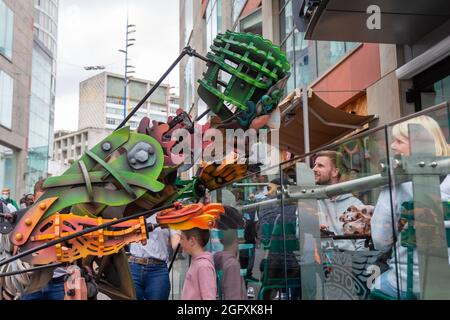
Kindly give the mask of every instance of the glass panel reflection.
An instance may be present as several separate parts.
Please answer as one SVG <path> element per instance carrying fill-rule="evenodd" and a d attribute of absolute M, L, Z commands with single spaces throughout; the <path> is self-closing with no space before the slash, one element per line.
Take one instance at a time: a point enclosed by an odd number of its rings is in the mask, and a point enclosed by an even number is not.
<path fill-rule="evenodd" d="M 308 155 L 281 164 L 277 173 L 271 174 L 263 170 L 210 193 L 210 201 L 219 202 L 234 209 L 243 225 L 233 230 L 213 230 L 207 249 L 215 254 L 219 299 L 253 299 L 263 300 L 278 299 L 301 300 L 428 299 L 449 299 L 450 275 L 450 188 L 449 110 L 447 104 L 428 108 L 426 113 L 409 117 L 395 123 L 355 135 Z M 231 261 L 235 271 L 228 274 L 225 261 Z M 187 259 L 178 274 L 180 278 L 188 264 Z"/>

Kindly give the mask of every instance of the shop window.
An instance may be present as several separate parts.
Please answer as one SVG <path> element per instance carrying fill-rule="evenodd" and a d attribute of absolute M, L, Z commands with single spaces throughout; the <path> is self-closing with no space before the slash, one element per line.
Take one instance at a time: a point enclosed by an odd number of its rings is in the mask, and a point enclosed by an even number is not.
<path fill-rule="evenodd" d="M 426 88 L 421 92 L 421 104 L 422 108 L 425 108 L 433 106 L 446 101 L 450 101 L 450 75 L 435 82 Z"/>
<path fill-rule="evenodd" d="M 415 112 L 416 112 L 443 102 L 450 102 L 450 57 L 448 57 L 419 74 L 413 78 L 414 87 L 408 91 L 406 97 L 408 102 L 415 104 Z"/>

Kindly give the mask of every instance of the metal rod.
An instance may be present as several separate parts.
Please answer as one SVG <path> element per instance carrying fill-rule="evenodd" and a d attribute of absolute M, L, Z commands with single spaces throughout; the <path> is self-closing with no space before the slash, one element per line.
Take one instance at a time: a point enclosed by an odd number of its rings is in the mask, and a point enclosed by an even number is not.
<path fill-rule="evenodd" d="M 199 121 L 211 111 L 210 107 L 209 109 L 208 107 L 202 114 L 195 119 L 195 121 L 199 122 L 197 121 Z"/>
<path fill-rule="evenodd" d="M 242 115 L 242 111 L 237 111 L 234 115 L 222 121 L 222 124 L 225 124 L 232 121 L 233 120 Z"/>
<path fill-rule="evenodd" d="M 6 264 L 26 256 L 55 245 L 72 239 L 83 235 L 92 232 L 120 223 L 137 218 L 144 216 L 151 215 L 161 210 L 168 209 L 174 206 L 171 204 L 165 206 L 142 212 L 138 213 L 102 224 L 96 227 L 88 228 L 70 235 L 53 240 L 36 247 L 19 253 L 11 257 L 0 262 L 0 267 Z"/>
<path fill-rule="evenodd" d="M 302 199 L 327 199 L 339 195 L 353 192 L 355 190 L 362 192 L 387 185 L 391 183 L 390 179 L 390 175 L 384 173 L 382 174 L 376 174 L 331 185 L 321 186 L 287 186 L 287 192 L 283 192 L 285 197 L 284 201 L 289 202 L 296 201 Z M 450 165 L 450 159 L 446 158 L 433 161 L 434 168 L 423 168 L 423 173 L 406 161 L 406 169 L 400 169 L 404 171 L 400 173 L 394 173 L 395 184 L 399 184 L 408 181 L 412 180 L 413 175 L 430 174 L 442 174 L 447 172 Z M 256 209 L 260 207 L 279 204 L 280 198 L 276 198 L 236 207 L 240 210 L 245 210 Z M 431 162 L 434 158 L 427 158 L 426 163 Z M 241 184 L 235 183 L 231 186 L 240 185 L 247 185 L 244 183 Z M 412 159 L 411 162 L 416 163 L 418 159 Z M 248 185 L 258 185 L 249 183 Z M 431 172 L 432 169 L 436 172 Z"/>
<path fill-rule="evenodd" d="M 302 92 L 303 104 L 302 102 L 303 108 L 303 117 L 304 137 L 304 153 L 309 153 L 310 151 L 310 145 L 309 128 L 308 99 L 308 94 L 307 87 L 306 85 L 302 88 Z M 309 163 L 309 157 L 306 157 L 305 161 L 308 165 Z"/>
<path fill-rule="evenodd" d="M 176 249 L 174 253 L 168 269 L 169 274 L 171 270 L 173 265 L 174 261 L 175 260 L 179 250 L 180 246 L 180 244 L 178 244 Z"/>
<path fill-rule="evenodd" d="M 200 55 L 194 50 L 190 46 L 186 46 L 180 54 L 172 64 L 161 77 L 153 86 L 145 96 L 139 102 L 122 122 L 118 126 L 115 130 L 122 128 L 128 121 L 139 109 L 145 102 L 161 84 L 162 82 L 173 69 L 181 60 L 185 55 L 194 56 L 203 60 L 209 61 L 208 59 Z"/>
<path fill-rule="evenodd" d="M 190 52 L 187 53 L 191 56 L 193 56 L 208 63 L 212 62 L 213 61 L 208 58 L 200 54 L 194 50 L 190 47 L 189 46 L 185 48 L 189 48 Z"/>
<path fill-rule="evenodd" d="M 49 268 L 55 268 L 63 265 L 64 264 L 62 261 L 61 263 L 57 263 L 46 265 L 35 267 L 23 270 L 14 271 L 12 272 L 2 273 L 0 274 L 0 278 L 2 277 L 11 276 L 19 274 L 31 272 L 48 269 Z"/>
<path fill-rule="evenodd" d="M 241 211 L 244 210 L 248 210 L 257 209 L 262 207 L 274 205 L 278 205 L 281 200 L 282 199 L 277 198 L 273 198 L 273 199 L 261 201 L 261 202 L 249 204 L 241 206 L 236 206 L 236 209 Z M 294 199 L 288 198 L 283 200 L 286 202 L 295 202 L 298 200 Z"/>
<path fill-rule="evenodd" d="M 371 176 L 370 176 L 326 186 L 307 187 L 301 186 L 288 186 L 288 190 L 285 194 L 284 202 L 289 203 L 295 202 L 301 199 L 325 199 L 336 195 L 348 193 L 354 190 L 365 191 L 381 186 L 386 185 L 388 177 L 380 174 L 376 174 Z M 280 198 L 276 198 L 272 199 L 236 207 L 240 210 L 248 210 L 271 205 L 276 205 L 280 202 Z M 410 177 L 406 175 L 395 181 L 402 182 L 407 181 Z"/>
<path fill-rule="evenodd" d="M 388 184 L 388 175 L 376 174 L 369 176 L 360 178 L 331 185 L 323 186 L 306 187 L 298 186 L 288 186 L 288 197 L 297 199 L 326 199 L 334 196 L 351 192 L 355 190 L 362 191 L 368 190 Z M 402 182 L 407 180 L 409 176 L 404 176 L 401 180 Z"/>
<path fill-rule="evenodd" d="M 366 235 L 323 235 L 323 236 L 321 235 L 320 239 L 324 239 L 343 240 L 349 240 L 366 239 L 370 239 L 370 237 Z"/>
<path fill-rule="evenodd" d="M 272 184 L 270 183 L 233 183 L 232 186 L 233 188 L 243 186 L 247 187 L 246 186 L 250 187 L 253 186 L 268 186 Z"/>
<path fill-rule="evenodd" d="M 357 130 L 355 129 L 359 129 L 362 127 L 359 125 L 349 125 L 340 123 L 332 122 L 327 121 L 322 117 L 312 108 L 308 111 L 310 112 L 319 120 L 324 124 L 328 126 L 332 126 L 335 127 L 352 129 Z"/>

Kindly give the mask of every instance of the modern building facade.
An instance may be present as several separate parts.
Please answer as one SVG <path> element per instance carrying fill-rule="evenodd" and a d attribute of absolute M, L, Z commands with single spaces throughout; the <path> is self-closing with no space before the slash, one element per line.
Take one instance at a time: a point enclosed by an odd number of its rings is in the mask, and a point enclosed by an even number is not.
<path fill-rule="evenodd" d="M 180 48 L 188 45 L 205 55 L 215 36 L 219 33 L 227 30 L 259 34 L 280 46 L 285 53 L 292 67 L 290 76 L 285 91 L 286 97 L 297 89 L 307 86 L 314 91 L 322 99 L 330 105 L 344 111 L 364 115 L 369 115 L 366 89 L 381 79 L 380 60 L 380 46 L 376 44 L 369 44 L 358 42 L 316 41 L 304 39 L 304 34 L 295 27 L 294 20 L 294 14 L 295 0 L 232 0 L 228 1 L 214 0 L 205 0 L 200 2 L 187 0 L 180 2 Z M 204 103 L 198 96 L 196 92 L 198 87 L 197 80 L 201 78 L 206 66 L 204 62 L 193 58 L 185 58 L 180 67 L 180 105 L 189 110 L 193 104 L 191 115 L 201 114 L 206 107 Z M 286 150 L 293 149 L 285 145 Z"/>
<path fill-rule="evenodd" d="M 0 7 L 0 187 L 10 187 L 12 197 L 19 198 L 25 191 L 25 178 L 27 159 L 27 143 L 29 131 L 29 124 L 30 98 L 32 78 L 33 25 L 33 2 L 26 0 L 0 0 Z"/>
<path fill-rule="evenodd" d="M 200 2 L 187 0 L 180 2 L 180 48 L 189 45 L 203 54 L 207 52 L 216 34 L 227 30 L 256 33 L 279 45 L 286 54 L 292 68 L 285 92 L 286 96 L 305 86 L 331 106 L 346 112 L 361 115 L 376 115 L 377 120 L 370 123 L 372 127 L 384 124 L 448 99 L 449 84 L 448 49 L 449 38 L 448 14 L 444 4 L 423 6 L 425 17 L 404 14 L 403 19 L 410 19 L 402 40 L 406 41 L 395 42 L 394 37 L 398 37 L 402 32 L 381 32 L 371 31 L 366 26 L 367 13 L 364 4 L 355 2 L 351 5 L 356 8 L 354 14 L 350 9 L 351 20 L 346 22 L 346 14 L 341 14 L 339 22 L 332 20 L 333 10 L 340 5 L 344 13 L 350 6 L 333 2 L 296 0 L 204 0 Z M 197 80 L 201 78 L 206 66 L 203 61 L 192 58 L 185 58 L 180 67 L 180 105 L 190 111 L 194 116 L 207 108 L 196 92 L 198 87 Z M 424 19 L 426 30 L 417 30 L 411 18 Z M 387 15 L 381 19 L 393 28 L 395 20 Z M 404 10 L 401 3 L 396 3 L 395 7 L 400 16 Z M 303 150 L 285 144 L 287 150 Z M 367 36 L 371 32 L 379 38 Z M 299 23 L 301 16 L 308 18 Z M 382 9 L 384 2 L 378 1 Z M 301 105 L 301 99 L 297 99 L 297 104 Z M 439 19 L 431 19 L 435 14 Z M 333 29 L 327 23 L 333 23 Z"/>
<path fill-rule="evenodd" d="M 124 118 L 124 78 L 120 75 L 107 72 L 103 72 L 80 83 L 79 116 L 79 121 L 78 126 L 79 130 L 87 128 L 104 128 L 112 131 L 121 123 Z M 170 95 L 170 86 L 164 84 L 155 90 L 155 91 L 128 123 L 132 130 L 136 129 L 141 119 L 146 116 L 153 120 L 166 122 L 169 113 L 175 109 L 175 105 L 177 98 Z M 134 78 L 129 81 L 127 91 L 126 114 L 130 112 L 152 87 L 156 83 L 148 80 Z"/>
<path fill-rule="evenodd" d="M 297 6 L 294 15 L 299 29 L 303 31 L 306 38 L 319 40 L 359 41 L 370 43 L 379 43 L 380 61 L 380 79 L 367 88 L 368 108 L 369 112 L 377 111 L 380 116 L 380 124 L 414 113 L 441 102 L 449 100 L 449 85 L 450 65 L 449 61 L 450 43 L 450 12 L 447 1 L 441 0 L 429 2 L 414 1 L 407 4 L 400 1 L 372 1 L 371 6 L 376 8 L 377 13 L 368 14 L 368 4 L 356 1 L 349 1 L 345 3 L 318 1 L 311 2 L 296 0 Z M 379 26 L 368 27 L 369 21 L 378 21 Z"/>
<path fill-rule="evenodd" d="M 27 192 L 32 192 L 35 183 L 39 178 L 47 176 L 48 172 L 48 163 L 52 153 L 54 124 L 56 72 L 57 40 L 58 0 L 36 0 L 34 3 L 34 28 L 32 62 L 32 76 L 30 102 L 29 135 L 28 142 L 28 152 L 26 178 L 26 188 Z"/>

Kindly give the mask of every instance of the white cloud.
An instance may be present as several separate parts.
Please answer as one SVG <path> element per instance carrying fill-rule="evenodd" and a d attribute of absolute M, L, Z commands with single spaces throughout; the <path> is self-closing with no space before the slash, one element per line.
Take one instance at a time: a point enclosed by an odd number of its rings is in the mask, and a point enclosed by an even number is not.
<path fill-rule="evenodd" d="M 60 0 L 58 28 L 58 42 L 56 98 L 55 129 L 77 130 L 78 107 L 79 83 L 96 74 L 100 71 L 87 71 L 82 67 L 87 66 L 105 65 L 107 71 L 123 74 L 124 70 L 124 55 L 117 50 L 125 48 L 125 31 L 126 19 L 128 10 L 129 23 L 135 25 L 136 33 L 131 34 L 136 41 L 129 51 L 130 64 L 136 67 L 136 77 L 157 81 L 179 54 L 179 31 L 178 0 Z M 175 68 L 164 82 L 174 86 L 178 86 L 178 68 Z"/>

